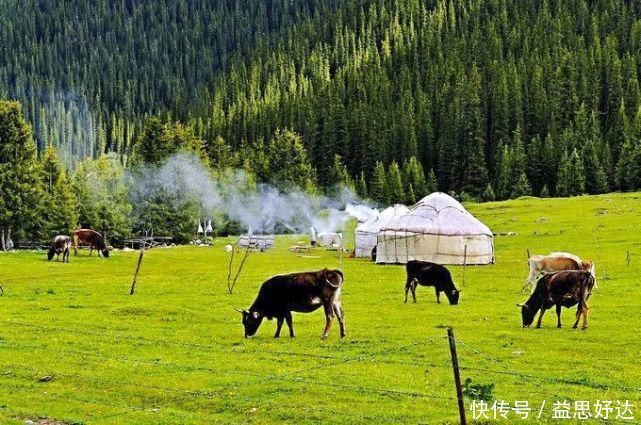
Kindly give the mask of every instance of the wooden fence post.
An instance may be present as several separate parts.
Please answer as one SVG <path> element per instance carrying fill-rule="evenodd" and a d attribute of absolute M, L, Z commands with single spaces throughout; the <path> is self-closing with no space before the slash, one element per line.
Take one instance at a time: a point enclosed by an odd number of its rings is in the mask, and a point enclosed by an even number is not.
<path fill-rule="evenodd" d="M 142 246 L 141 244 L 141 246 L 140 255 L 138 260 L 136 269 L 132 283 L 129 295 L 133 295 L 135 290 L 135 286 L 137 278 L 140 268 L 141 264 L 144 254 L 145 250 L 144 249 L 144 241 Z"/>
<path fill-rule="evenodd" d="M 454 376 L 454 380 L 457 394 L 458 403 L 458 407 L 461 425 L 466 425 L 465 409 L 462 390 L 460 378 L 458 360 L 454 335 L 453 329 L 451 327 L 447 330 L 451 356 L 452 364 Z"/>
<path fill-rule="evenodd" d="M 463 274 L 463 286 L 465 286 L 466 282 L 466 272 L 467 254 L 467 245 L 465 245 L 464 250 L 464 255 Z"/>

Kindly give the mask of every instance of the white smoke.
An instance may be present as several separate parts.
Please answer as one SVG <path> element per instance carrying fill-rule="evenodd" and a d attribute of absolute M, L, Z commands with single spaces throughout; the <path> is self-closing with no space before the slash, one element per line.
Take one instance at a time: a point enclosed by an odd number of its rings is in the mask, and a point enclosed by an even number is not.
<path fill-rule="evenodd" d="M 346 223 L 353 216 L 360 220 L 361 217 L 376 213 L 347 188 L 335 190 L 336 196 L 330 197 L 310 195 L 300 190 L 282 191 L 273 186 L 265 184 L 254 184 L 249 176 L 241 170 L 228 171 L 221 175 L 217 175 L 209 169 L 193 154 L 180 153 L 171 157 L 159 166 L 147 166 L 139 167 L 129 175 L 130 192 L 133 205 L 139 204 L 142 200 L 155 198 L 162 194 L 162 198 L 179 206 L 192 201 L 199 205 L 203 216 L 216 217 L 221 215 L 240 224 L 244 231 L 252 233 L 272 233 L 278 230 L 284 230 L 294 233 L 305 233 L 313 226 L 318 232 L 332 232 L 343 230 Z"/>

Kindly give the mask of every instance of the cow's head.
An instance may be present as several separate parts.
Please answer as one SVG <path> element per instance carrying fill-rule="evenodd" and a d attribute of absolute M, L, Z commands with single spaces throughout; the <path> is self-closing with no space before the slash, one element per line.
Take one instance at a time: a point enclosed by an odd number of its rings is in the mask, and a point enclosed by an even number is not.
<path fill-rule="evenodd" d="M 257 311 L 250 311 L 246 310 L 236 309 L 238 311 L 242 314 L 242 323 L 244 327 L 245 331 L 245 337 L 249 338 L 253 337 L 256 333 L 263 320 L 264 316 Z"/>
<path fill-rule="evenodd" d="M 521 307 L 522 324 L 523 328 L 528 328 L 533 322 L 537 311 L 526 304 L 517 304 L 517 307 Z"/>
<path fill-rule="evenodd" d="M 104 249 L 100 251 L 102 252 L 102 253 L 105 258 L 108 258 L 109 256 L 109 249 Z"/>
<path fill-rule="evenodd" d="M 446 295 L 451 306 L 452 305 L 457 305 L 459 301 L 460 293 L 461 291 L 455 288 L 453 289 L 445 292 Z"/>
<path fill-rule="evenodd" d="M 49 261 L 51 261 L 55 254 L 55 250 L 54 246 L 51 246 L 49 250 L 48 249 L 47 257 Z"/>

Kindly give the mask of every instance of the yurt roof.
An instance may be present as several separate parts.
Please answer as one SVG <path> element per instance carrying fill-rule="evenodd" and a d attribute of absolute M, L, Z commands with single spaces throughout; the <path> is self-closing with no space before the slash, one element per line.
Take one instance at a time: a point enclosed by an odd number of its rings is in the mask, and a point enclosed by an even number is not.
<path fill-rule="evenodd" d="M 438 192 L 429 195 L 422 199 L 405 214 L 389 222 L 381 231 L 404 232 L 423 234 L 432 234 L 450 236 L 481 235 L 493 236 L 491 230 L 484 224 L 467 211 L 460 203 L 446 194 Z"/>
<path fill-rule="evenodd" d="M 404 205 L 396 204 L 389 207 L 380 212 L 377 216 L 372 218 L 364 223 L 360 224 L 356 229 L 356 232 L 369 233 L 378 233 L 381 228 L 388 225 L 393 220 L 405 214 L 409 211 L 409 208 Z"/>

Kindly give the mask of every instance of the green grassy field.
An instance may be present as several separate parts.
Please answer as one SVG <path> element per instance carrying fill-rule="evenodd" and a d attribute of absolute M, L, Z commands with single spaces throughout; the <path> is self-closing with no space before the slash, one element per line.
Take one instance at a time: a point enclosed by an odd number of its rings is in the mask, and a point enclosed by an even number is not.
<path fill-rule="evenodd" d="M 249 307 L 264 279 L 278 273 L 340 266 L 336 251 L 314 250 L 312 259 L 286 250 L 296 237 L 278 238 L 276 250 L 250 255 L 233 296 L 226 293 L 228 255 L 222 248 L 226 241 L 220 239 L 214 248 L 188 247 L 149 250 L 143 262 L 135 296 L 127 295 L 138 254 L 117 252 L 110 259 L 73 255 L 71 265 L 46 261 L 44 252 L 0 253 L 0 282 L 5 292 L 0 298 L 0 423 L 18 424 L 47 417 L 54 423 L 121 424 L 286 423 L 456 423 L 458 417 L 445 327 L 453 326 L 457 335 L 462 377 L 483 384 L 494 384 L 494 399 L 509 402 L 527 400 L 534 411 L 527 421 L 512 415 L 501 423 L 533 423 L 543 400 L 547 401 L 540 422 L 551 422 L 554 401 L 632 400 L 637 424 L 641 419 L 641 337 L 638 329 L 641 295 L 638 276 L 641 269 L 641 193 L 567 199 L 522 199 L 502 203 L 472 204 L 467 207 L 496 233 L 515 232 L 513 236 L 496 236 L 496 265 L 467 268 L 463 285 L 463 267 L 451 267 L 457 285 L 463 288 L 460 306 L 437 305 L 432 289 L 418 288 L 418 304 L 403 304 L 404 267 L 375 265 L 366 260 L 343 258 L 342 265 L 346 279 L 343 294 L 348 337 L 341 341 L 336 325 L 326 341 L 319 339 L 324 323 L 323 312 L 293 315 L 297 338 L 272 338 L 276 323 L 266 321 L 254 339 L 245 340 L 236 307 Z M 592 295 L 589 330 L 571 330 L 575 310 L 564 310 L 565 329 L 556 329 L 554 312 L 547 313 L 543 329 L 522 329 L 516 303 L 526 299 L 519 293 L 527 273 L 525 260 L 528 247 L 531 252 L 569 251 L 596 261 L 599 290 Z M 632 252 L 629 266 L 626 262 L 626 250 Z M 559 422 L 586 423 L 577 419 Z M 38 381 L 45 376 L 53 377 L 47 382 Z"/>

